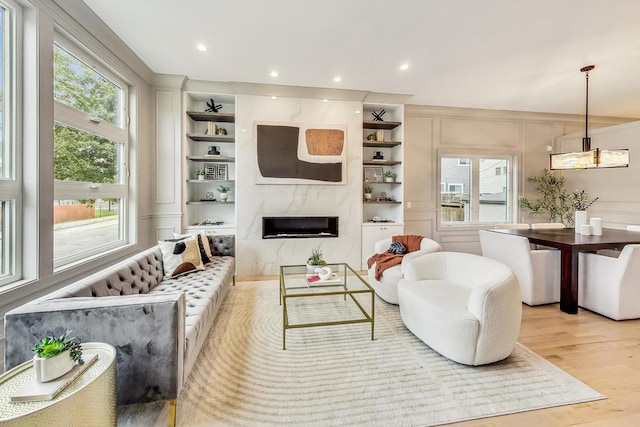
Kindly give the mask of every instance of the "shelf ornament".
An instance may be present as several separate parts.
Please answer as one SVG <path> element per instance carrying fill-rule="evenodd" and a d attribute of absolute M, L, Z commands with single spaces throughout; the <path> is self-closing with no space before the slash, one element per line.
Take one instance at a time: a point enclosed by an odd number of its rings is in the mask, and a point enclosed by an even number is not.
<path fill-rule="evenodd" d="M 218 113 L 222 108 L 222 104 L 220 104 L 216 105 L 214 99 L 212 98 L 211 97 L 210 102 L 206 102 L 207 107 L 205 110 L 205 112 L 209 112 Z"/>
<path fill-rule="evenodd" d="M 383 117 L 386 112 L 384 109 L 379 112 L 374 111 L 371 113 L 373 116 L 373 121 L 380 121 L 380 122 L 384 121 Z"/>

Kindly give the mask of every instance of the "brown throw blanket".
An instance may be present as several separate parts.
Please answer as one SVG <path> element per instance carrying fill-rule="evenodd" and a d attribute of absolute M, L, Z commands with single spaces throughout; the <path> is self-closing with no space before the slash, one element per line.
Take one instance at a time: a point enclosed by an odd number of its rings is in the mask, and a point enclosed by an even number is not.
<path fill-rule="evenodd" d="M 367 261 L 368 269 L 376 262 L 375 275 L 376 280 L 379 280 L 384 270 L 393 266 L 401 263 L 404 255 L 400 254 L 393 254 L 388 250 L 385 252 L 372 255 Z M 407 253 L 419 250 L 422 238 L 422 236 L 414 235 L 400 235 L 392 237 L 392 242 L 400 242 L 405 246 Z"/>

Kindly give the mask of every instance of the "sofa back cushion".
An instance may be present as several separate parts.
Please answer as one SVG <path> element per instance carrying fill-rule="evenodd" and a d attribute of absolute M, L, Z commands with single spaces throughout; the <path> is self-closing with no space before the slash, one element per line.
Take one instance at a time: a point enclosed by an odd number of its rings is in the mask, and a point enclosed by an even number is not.
<path fill-rule="evenodd" d="M 48 295 L 44 299 L 48 300 L 57 298 L 78 297 L 96 297 L 122 295 L 145 294 L 163 280 L 163 273 L 162 254 L 159 248 L 156 246 L 131 257 L 115 265 L 102 270 Z"/>

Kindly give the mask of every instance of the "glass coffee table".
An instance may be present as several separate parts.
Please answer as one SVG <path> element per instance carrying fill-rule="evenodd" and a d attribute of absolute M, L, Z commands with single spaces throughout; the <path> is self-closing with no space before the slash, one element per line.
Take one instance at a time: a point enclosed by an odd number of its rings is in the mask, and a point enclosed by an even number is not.
<path fill-rule="evenodd" d="M 374 340 L 375 293 L 372 287 L 354 270 L 346 263 L 328 264 L 334 274 L 328 279 L 319 281 L 316 274 L 308 272 L 305 265 L 280 266 L 280 303 L 283 308 L 283 350 L 286 349 L 286 331 L 290 329 L 358 323 L 371 323 L 371 339 Z"/>

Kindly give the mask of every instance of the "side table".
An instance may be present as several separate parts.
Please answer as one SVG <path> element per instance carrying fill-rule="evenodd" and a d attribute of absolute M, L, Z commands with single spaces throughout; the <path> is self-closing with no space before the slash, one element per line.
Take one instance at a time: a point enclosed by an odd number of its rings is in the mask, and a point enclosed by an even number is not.
<path fill-rule="evenodd" d="M 7 426 L 62 425 L 67 426 L 117 426 L 116 379 L 116 352 L 113 346 L 103 343 L 82 343 L 83 354 L 97 354 L 99 359 L 52 400 L 25 402 L 12 402 L 11 397 L 20 387 L 34 379 L 33 363 L 31 359 L 6 372 L 0 376 L 0 425 Z"/>

